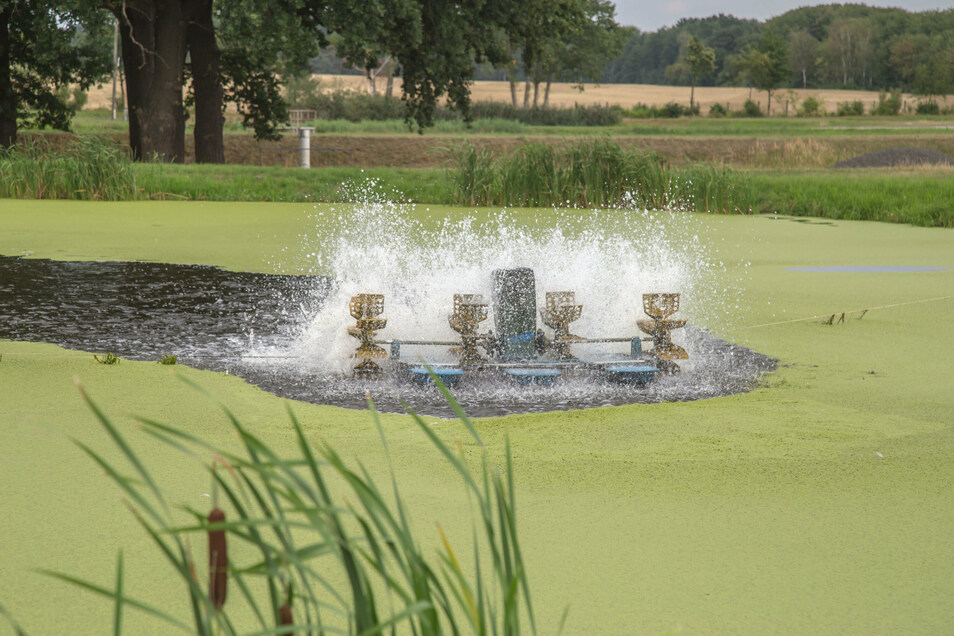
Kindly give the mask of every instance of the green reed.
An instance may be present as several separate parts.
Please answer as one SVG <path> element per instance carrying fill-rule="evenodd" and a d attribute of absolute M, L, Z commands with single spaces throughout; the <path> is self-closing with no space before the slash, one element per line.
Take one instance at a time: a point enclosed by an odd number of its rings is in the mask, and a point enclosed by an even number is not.
<path fill-rule="evenodd" d="M 728 169 L 703 166 L 673 168 L 657 153 L 635 149 L 626 149 L 606 138 L 580 140 L 559 147 L 538 143 L 527 143 L 508 156 L 496 157 L 467 143 L 457 146 L 452 153 L 454 162 L 448 173 L 450 196 L 454 203 L 468 205 L 505 205 L 535 207 L 565 206 L 586 208 L 628 206 L 655 209 L 675 207 L 714 212 L 748 212 L 751 207 L 751 195 L 744 175 Z"/>
<path fill-rule="evenodd" d="M 115 585 L 104 586 L 53 570 L 45 573 L 110 599 L 114 606 L 114 633 L 121 634 L 124 611 L 141 611 L 177 630 L 203 634 L 415 633 L 422 636 L 467 633 L 517 636 L 523 630 L 536 631 L 526 573 L 518 539 L 512 459 L 508 442 L 502 471 L 491 466 L 477 430 L 447 390 L 435 380 L 481 452 L 479 468 L 476 472 L 409 408 L 409 413 L 439 454 L 458 475 L 475 514 L 472 545 L 459 554 L 442 530 L 436 563 L 414 532 L 393 471 L 383 489 L 363 466 L 346 461 L 329 445 L 309 439 L 289 408 L 297 451 L 290 456 L 281 455 L 239 422 L 226 408 L 225 414 L 241 442 L 242 452 L 230 452 L 167 424 L 138 417 L 140 429 L 174 449 L 203 460 L 213 482 L 213 513 L 184 507 L 193 522 L 182 523 L 173 519 L 173 506 L 123 432 L 80 390 L 98 419 L 126 461 L 123 468 L 81 443 L 82 449 L 114 480 L 139 523 L 171 565 L 189 600 L 192 620 L 188 622 L 146 601 L 129 597 L 123 590 L 124 555 L 119 556 Z M 199 536 L 208 536 L 211 560 L 208 569 L 195 560 L 190 547 Z M 230 613 L 232 606 L 255 617 L 251 627 L 234 623 Z M 227 559 L 230 544 L 239 544 L 241 554 L 255 553 L 240 563 Z M 370 412 L 387 454 L 387 442 L 376 412 L 369 399 Z M 472 561 L 472 570 L 461 565 L 461 555 Z"/>
<path fill-rule="evenodd" d="M 758 198 L 756 209 L 761 212 L 850 220 L 859 220 L 901 223 L 927 227 L 954 227 L 954 169 L 940 167 L 932 168 L 834 170 L 820 171 L 816 170 L 756 173 L 751 174 L 751 181 Z"/>
<path fill-rule="evenodd" d="M 0 152 L 0 197 L 13 198 L 102 200 L 127 200 L 137 198 L 136 180 L 132 162 L 124 150 L 96 136 L 82 136 L 62 151 L 53 150 L 50 145 L 35 140 Z"/>

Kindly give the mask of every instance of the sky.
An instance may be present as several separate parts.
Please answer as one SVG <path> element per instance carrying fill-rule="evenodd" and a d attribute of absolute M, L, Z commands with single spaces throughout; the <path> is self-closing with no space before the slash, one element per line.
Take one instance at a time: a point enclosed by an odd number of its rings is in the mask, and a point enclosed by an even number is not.
<path fill-rule="evenodd" d="M 643 0 L 616 0 L 616 20 L 620 25 L 635 26 L 644 31 L 655 31 L 662 27 L 674 25 L 679 19 L 707 17 L 721 13 L 741 18 L 754 18 L 762 21 L 801 6 L 813 6 L 817 4 L 829 4 L 825 2 L 807 2 L 803 0 L 659 0 L 655 2 L 647 2 Z M 954 0 L 862 0 L 864 4 L 871 6 L 900 7 L 910 11 L 941 10 L 954 8 Z M 839 3 L 848 3 L 849 0 L 843 0 Z"/>

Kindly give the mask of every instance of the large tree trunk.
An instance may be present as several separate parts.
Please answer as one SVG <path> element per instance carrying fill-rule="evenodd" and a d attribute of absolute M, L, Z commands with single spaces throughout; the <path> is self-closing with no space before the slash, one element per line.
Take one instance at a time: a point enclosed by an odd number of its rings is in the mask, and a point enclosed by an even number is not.
<path fill-rule="evenodd" d="M 525 80 L 524 92 L 523 105 L 524 109 L 529 108 L 530 101 L 530 97 L 531 81 L 528 74 Z"/>
<path fill-rule="evenodd" d="M 195 102 L 195 159 L 197 163 L 224 163 L 223 124 L 223 90 L 220 77 L 220 51 L 217 44 L 215 31 L 212 19 L 212 0 L 201 0 L 195 16 L 188 26 L 187 35 L 191 61 Z"/>
<path fill-rule="evenodd" d="M 123 61 L 125 68 L 130 117 L 130 144 L 135 160 L 156 159 L 169 162 L 183 162 L 185 155 L 185 116 L 182 93 L 188 22 L 192 17 L 191 4 L 186 0 L 127 1 L 116 7 L 115 12 L 119 19 Z"/>
<path fill-rule="evenodd" d="M 518 104 L 517 90 L 517 86 L 515 77 L 513 73 L 508 73 L 508 78 L 511 96 L 512 104 L 513 107 L 516 108 Z"/>
<path fill-rule="evenodd" d="M 0 148 L 10 147 L 17 141 L 17 100 L 13 90 L 10 68 L 11 58 L 9 28 L 13 7 L 12 3 L 6 3 L 0 13 Z"/>
<path fill-rule="evenodd" d="M 547 75 L 544 94 L 543 105 L 545 108 L 549 106 L 549 98 L 552 82 L 552 73 L 548 73 Z"/>

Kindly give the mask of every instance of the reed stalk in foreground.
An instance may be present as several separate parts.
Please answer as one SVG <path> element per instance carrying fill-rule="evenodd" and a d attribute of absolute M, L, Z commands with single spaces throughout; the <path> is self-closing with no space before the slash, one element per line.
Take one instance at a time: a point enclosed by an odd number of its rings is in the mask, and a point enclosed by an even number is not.
<path fill-rule="evenodd" d="M 408 412 L 438 452 L 458 474 L 475 513 L 470 567 L 463 566 L 457 552 L 441 529 L 437 564 L 425 554 L 421 539 L 415 534 L 392 470 L 388 496 L 364 467 L 345 461 L 330 445 L 312 443 L 289 408 L 298 451 L 291 457 L 280 456 L 266 442 L 249 431 L 225 408 L 225 415 L 242 442 L 243 453 L 230 453 L 172 426 L 142 418 L 138 420 L 143 431 L 171 447 L 197 458 L 213 458 L 207 466 L 215 487 L 225 495 L 221 504 L 214 500 L 212 514 L 187 508 L 194 522 L 183 524 L 175 519 L 165 493 L 119 429 L 80 387 L 85 399 L 128 465 L 122 468 L 97 451 L 77 442 L 120 488 L 133 514 L 176 573 L 190 599 L 191 617 L 189 623 L 146 601 L 127 597 L 123 590 L 123 561 L 120 553 L 116 582 L 112 588 L 53 571 L 43 572 L 113 600 L 115 634 L 121 634 L 125 610 L 142 611 L 179 632 L 202 634 L 354 634 L 409 633 L 427 635 L 468 633 L 516 636 L 524 630 L 536 631 L 527 577 L 518 539 L 511 453 L 507 442 L 503 471 L 493 469 L 477 431 L 451 395 L 438 381 L 440 389 L 481 451 L 480 471 L 473 472 L 410 407 Z M 191 555 L 189 536 L 207 534 L 210 548 L 208 577 L 203 577 Z M 250 562 L 236 563 L 226 558 L 226 542 L 243 544 L 258 556 Z M 236 625 L 230 617 L 230 607 L 241 605 L 251 609 L 256 626 Z M 387 455 L 387 442 L 370 398 L 369 408 Z M 235 591 L 225 602 L 226 576 Z"/>

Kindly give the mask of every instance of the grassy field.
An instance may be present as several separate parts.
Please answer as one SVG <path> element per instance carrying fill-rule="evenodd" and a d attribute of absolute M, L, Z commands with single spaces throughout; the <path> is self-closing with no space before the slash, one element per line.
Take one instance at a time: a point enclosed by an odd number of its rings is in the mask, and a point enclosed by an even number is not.
<path fill-rule="evenodd" d="M 874 264 L 954 266 L 954 238 L 949 230 L 812 219 L 694 215 L 697 233 L 726 265 L 726 284 L 742 286 L 741 301 L 708 327 L 718 335 L 780 358 L 780 368 L 751 393 L 699 402 L 620 407 L 482 420 L 477 424 L 494 461 L 501 461 L 504 435 L 513 443 L 520 527 L 541 634 L 551 634 L 568 605 L 567 633 L 944 634 L 954 621 L 954 360 L 944 350 L 954 326 L 954 270 L 905 274 L 822 274 L 786 271 L 793 266 Z M 112 623 L 109 603 L 37 574 L 33 568 L 53 568 L 112 585 L 118 549 L 125 550 L 127 591 L 184 616 L 186 597 L 102 473 L 69 441 L 72 437 L 115 456 L 72 383 L 77 376 L 105 410 L 122 424 L 163 482 L 185 503 L 203 507 L 209 481 L 197 466 L 135 431 L 129 412 L 171 422 L 225 445 L 235 443 L 217 407 L 175 379 L 167 366 L 126 361 L 114 366 L 97 365 L 89 355 L 40 344 L 0 342 L 0 497 L 3 502 L 0 601 L 32 633 L 102 634 Z M 297 244 L 309 208 L 300 204 L 38 202 L 4 200 L 0 202 L 0 253 L 59 258 L 130 259 L 216 264 L 241 270 L 274 271 L 275 255 Z M 401 484 L 424 544 L 440 545 L 434 522 L 466 544 L 469 524 L 459 488 L 408 417 L 388 416 L 384 424 Z M 281 401 L 229 376 L 177 367 L 175 372 L 195 380 L 279 449 L 294 442 Z M 308 432 L 382 474 L 380 443 L 367 413 L 294 403 Z M 163 627 L 129 610 L 128 633 L 164 633 Z M 453 422 L 437 422 L 438 433 L 451 442 L 465 437 Z M 458 209 L 417 207 L 416 215 L 455 216 Z M 845 323 L 823 324 L 828 315 L 844 313 Z M 546 209 L 520 212 L 545 217 Z"/>

